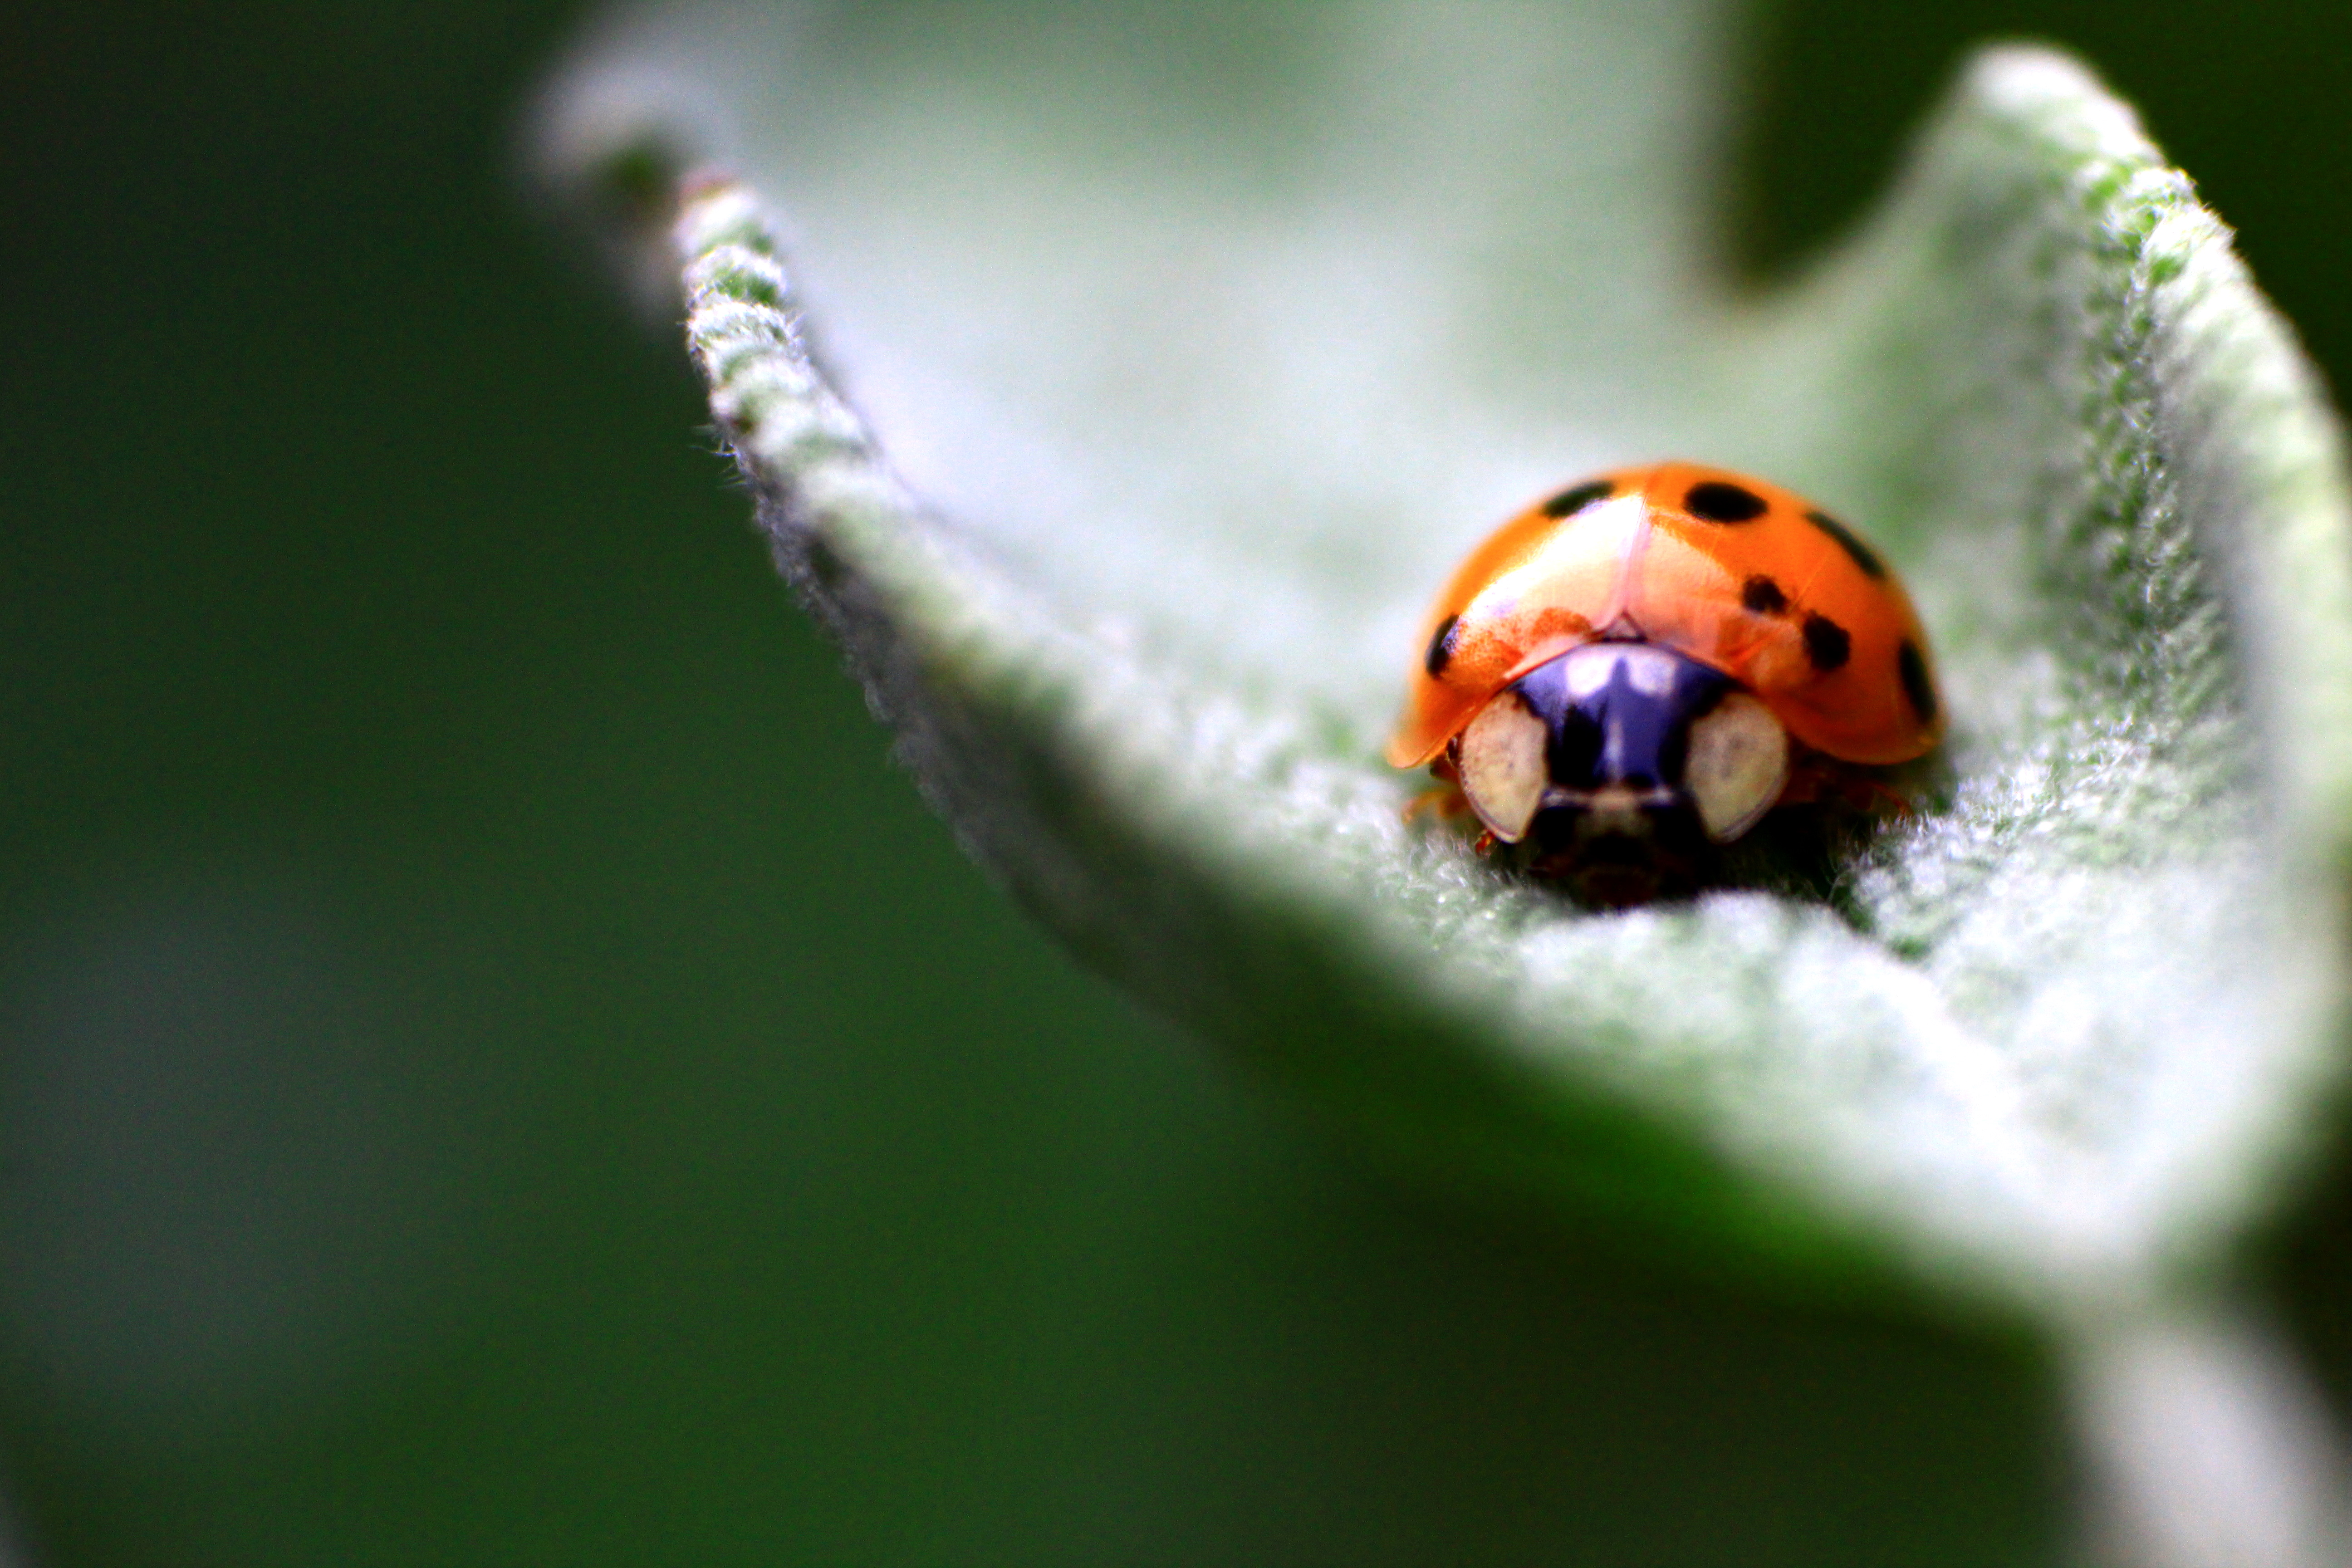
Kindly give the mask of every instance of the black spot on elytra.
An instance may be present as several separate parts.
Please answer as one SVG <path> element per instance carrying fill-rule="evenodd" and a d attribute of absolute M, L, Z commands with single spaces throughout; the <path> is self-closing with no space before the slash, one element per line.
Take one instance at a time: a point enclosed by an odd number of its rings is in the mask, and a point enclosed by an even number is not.
<path fill-rule="evenodd" d="M 1557 494 L 1545 502 L 1541 509 L 1546 515 L 1555 518 L 1565 518 L 1596 502 L 1609 499 L 1614 492 L 1614 486 L 1609 479 L 1598 479 L 1582 484 Z"/>
<path fill-rule="evenodd" d="M 1446 668 L 1454 651 L 1459 616 L 1449 616 L 1438 626 L 1426 650 L 1424 663 L 1427 673 L 1433 679 L 1439 677 Z"/>
<path fill-rule="evenodd" d="M 1938 700 L 1921 650 L 1911 641 L 1906 638 L 1900 646 L 1897 655 L 1897 674 L 1906 695 L 1923 725 L 1933 724 L 1938 710 Z"/>
<path fill-rule="evenodd" d="M 1712 522 L 1730 524 L 1750 521 L 1763 515 L 1769 507 L 1765 500 L 1742 487 L 1724 481 L 1710 480 L 1693 485 L 1684 498 L 1685 509 L 1694 516 Z"/>
<path fill-rule="evenodd" d="M 1851 531 L 1836 519 L 1820 510 L 1806 512 L 1807 519 L 1841 546 L 1862 572 L 1874 580 L 1885 577 L 1885 567 L 1878 556 Z"/>
<path fill-rule="evenodd" d="M 1744 607 L 1753 613 L 1776 616 L 1783 613 L 1789 608 L 1789 601 L 1778 584 L 1769 576 L 1759 574 L 1748 577 L 1742 587 L 1741 601 Z"/>
<path fill-rule="evenodd" d="M 1842 668 L 1848 660 L 1851 651 L 1851 637 L 1845 629 L 1819 613 L 1807 616 L 1802 626 L 1802 636 L 1809 659 L 1818 672 L 1828 673 Z"/>

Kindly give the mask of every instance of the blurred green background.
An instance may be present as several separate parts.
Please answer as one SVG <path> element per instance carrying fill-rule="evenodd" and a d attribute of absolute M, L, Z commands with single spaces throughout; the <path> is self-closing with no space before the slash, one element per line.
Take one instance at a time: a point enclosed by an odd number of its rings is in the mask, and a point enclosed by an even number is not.
<path fill-rule="evenodd" d="M 1622 1240 L 1402 1190 L 1075 967 L 1013 915 L 921 808 L 853 688 L 769 572 L 671 337 L 646 330 L 527 205 L 511 174 L 515 110 L 578 8 L 574 5 L 94 5 L 0 19 L 7 227 L 0 489 L 0 1447 L 19 1537 L 52 1563 L 2036 1563 L 2061 1554 L 2068 1481 L 2046 1369 L 1991 1336 L 1758 1300 L 1645 1260 Z M 2352 359 L 2346 198 L 2352 161 L 2352 12 L 2332 5 L 1797 0 L 1749 26 L 1747 127 L 1726 160 L 1726 250 L 1767 271 L 1820 242 L 1864 202 L 1966 41 L 2024 32 L 2076 45 L 2147 112 L 2337 380 Z M 2284 1302 L 2322 1360 L 2346 1363 L 2344 1200 L 2325 1195 L 2284 1229 Z"/>

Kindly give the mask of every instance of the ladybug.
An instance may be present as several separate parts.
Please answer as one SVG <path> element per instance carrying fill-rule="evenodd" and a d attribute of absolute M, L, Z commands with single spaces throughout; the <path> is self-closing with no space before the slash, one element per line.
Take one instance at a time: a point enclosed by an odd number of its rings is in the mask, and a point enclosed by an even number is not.
<path fill-rule="evenodd" d="M 1505 845 L 1519 865 L 1598 907 L 1621 907 L 1689 893 L 1721 878 L 1721 851 L 1780 805 L 1901 803 L 1881 770 L 1924 756 L 1939 740 L 1944 716 L 1919 617 L 1881 557 L 1846 525 L 1792 492 L 1726 470 L 1673 462 L 1604 474 L 1559 492 L 1508 521 L 1469 555 L 1441 593 L 1428 617 L 1404 714 L 1386 754 L 1395 767 L 1433 766 L 1450 810 L 1467 806 L 1483 825 L 1482 850 Z"/>

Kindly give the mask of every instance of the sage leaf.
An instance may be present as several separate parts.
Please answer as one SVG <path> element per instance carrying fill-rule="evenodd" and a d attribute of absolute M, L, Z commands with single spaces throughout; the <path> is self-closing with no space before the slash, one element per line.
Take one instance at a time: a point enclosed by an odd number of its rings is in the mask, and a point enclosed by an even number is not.
<path fill-rule="evenodd" d="M 1512 1185 L 1733 1268 L 1827 1290 L 1890 1288 L 2088 1333 L 2203 1288 L 2315 1148 L 2339 1068 L 2344 866 L 2352 823 L 2352 562 L 2341 437 L 2312 374 L 2191 187 L 2085 69 L 2052 51 L 2005 47 L 1971 62 L 1872 221 L 1794 284 L 1755 298 L 1717 277 L 1705 231 L 1723 19 L 1713 6 L 1422 8 L 1366 3 L 1308 8 L 927 10 L 678 6 L 617 14 L 568 67 L 544 116 L 550 167 L 577 188 L 723 154 L 739 174 L 689 178 L 675 217 L 693 354 L 783 569 L 842 643 L 927 795 L 1011 894 L 1095 967 L 1444 1180 Z M 1582 912 L 1402 814 L 1417 784 L 1380 764 L 1421 606 L 1450 562 L 1526 498 L 1590 469 L 1676 454 L 1765 473 L 1863 522 L 1910 584 L 1935 637 L 1952 716 L 1948 786 L 1841 859 L 1815 897 L 1760 887 L 1612 915 Z"/>

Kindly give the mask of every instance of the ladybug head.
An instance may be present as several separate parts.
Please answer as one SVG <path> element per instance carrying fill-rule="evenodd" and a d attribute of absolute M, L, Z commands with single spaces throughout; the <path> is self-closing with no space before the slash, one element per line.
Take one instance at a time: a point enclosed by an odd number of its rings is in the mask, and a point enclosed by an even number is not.
<path fill-rule="evenodd" d="M 1730 678 L 1677 652 L 1643 641 L 1604 641 L 1581 645 L 1525 673 L 1481 709 L 1453 743 L 1452 757 L 1470 805 L 1496 841 L 1517 847 L 1534 874 L 1563 882 L 1586 902 L 1613 908 L 1689 892 L 1707 879 L 1716 847 L 1745 834 L 1779 799 L 1789 774 L 1789 738 L 1768 707 Z"/>

